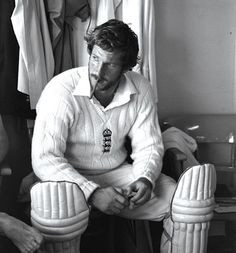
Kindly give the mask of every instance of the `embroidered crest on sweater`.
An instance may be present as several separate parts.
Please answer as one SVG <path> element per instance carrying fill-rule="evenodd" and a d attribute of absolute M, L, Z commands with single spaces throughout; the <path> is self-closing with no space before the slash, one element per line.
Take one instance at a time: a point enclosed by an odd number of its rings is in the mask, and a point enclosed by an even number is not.
<path fill-rule="evenodd" d="M 111 146 L 111 139 L 112 131 L 110 129 L 106 128 L 103 132 L 103 152 L 110 152 Z"/>

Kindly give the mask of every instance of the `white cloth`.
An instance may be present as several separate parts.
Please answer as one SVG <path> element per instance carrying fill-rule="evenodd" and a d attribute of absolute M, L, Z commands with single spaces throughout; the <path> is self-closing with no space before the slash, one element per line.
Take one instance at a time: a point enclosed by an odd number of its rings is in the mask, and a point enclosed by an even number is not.
<path fill-rule="evenodd" d="M 197 144 L 195 140 L 190 136 L 181 130 L 177 128 L 173 127 L 171 127 L 162 133 L 164 148 L 166 150 L 169 148 L 177 148 L 185 154 L 187 159 L 183 164 L 184 168 L 185 169 L 199 164 L 199 163 L 196 159 L 193 154 L 193 152 L 195 152 L 197 148 Z"/>
<path fill-rule="evenodd" d="M 152 86 L 155 99 L 156 103 L 158 100 L 157 88 L 156 65 L 156 49 L 155 36 L 156 32 L 155 23 L 155 15 L 154 4 L 153 0 L 138 0 L 134 1 L 130 0 L 122 0 L 122 15 L 122 19 L 125 23 L 129 24 L 132 30 L 137 34 L 139 42 L 139 56 L 140 60 L 138 64 L 134 68 L 133 70 L 138 72 L 145 76 L 150 82 Z"/>
<path fill-rule="evenodd" d="M 28 94 L 30 98 L 31 109 L 35 109 L 37 103 L 43 89 L 49 80 L 53 77 L 54 71 L 54 61 L 53 54 L 45 10 L 44 1 L 42 0 L 15 0 L 15 8 L 11 18 L 14 31 L 20 48 L 19 53 L 19 60 L 18 83 L 17 89 L 21 92 Z"/>
<path fill-rule="evenodd" d="M 37 115 L 32 143 L 32 158 L 33 168 L 37 176 L 42 180 L 65 180 L 77 183 L 81 187 L 87 199 L 98 185 L 88 180 L 83 176 L 97 174 L 112 170 L 117 168 L 123 164 L 126 158 L 126 151 L 124 145 L 124 139 L 128 134 L 132 141 L 132 145 L 133 171 L 137 180 L 140 177 L 146 177 L 154 185 L 160 173 L 162 167 L 163 147 L 161 135 L 156 108 L 150 83 L 140 74 L 133 72 L 127 72 L 121 82 L 112 102 L 104 109 L 95 98 L 89 99 L 90 93 L 90 86 L 87 67 L 79 67 L 65 72 L 53 78 L 48 84 L 43 92 L 37 107 Z M 112 131 L 110 152 L 103 152 L 103 146 L 104 142 L 103 131 L 107 128 Z"/>

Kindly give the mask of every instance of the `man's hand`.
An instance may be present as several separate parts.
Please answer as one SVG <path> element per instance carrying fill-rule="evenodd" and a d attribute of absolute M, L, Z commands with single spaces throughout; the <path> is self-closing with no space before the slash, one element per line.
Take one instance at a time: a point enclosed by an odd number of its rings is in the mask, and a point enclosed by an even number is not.
<path fill-rule="evenodd" d="M 127 199 L 123 194 L 123 190 L 119 188 L 107 187 L 105 188 L 99 188 L 94 191 L 89 200 L 90 204 L 106 214 L 119 214 L 123 209 L 129 205 L 129 203 Z"/>
<path fill-rule="evenodd" d="M 132 209 L 135 207 L 142 205 L 150 199 L 152 190 L 152 185 L 150 181 L 148 179 L 144 178 L 139 178 L 139 179 L 135 181 L 127 187 L 126 191 L 126 195 L 129 200 L 129 208 Z"/>

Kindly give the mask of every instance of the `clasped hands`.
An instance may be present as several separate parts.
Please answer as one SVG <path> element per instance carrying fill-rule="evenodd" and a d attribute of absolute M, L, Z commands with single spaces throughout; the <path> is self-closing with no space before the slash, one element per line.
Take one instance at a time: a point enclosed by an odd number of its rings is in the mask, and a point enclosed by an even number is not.
<path fill-rule="evenodd" d="M 133 209 L 134 208 L 142 205 L 150 199 L 152 190 L 152 185 L 148 179 L 144 178 L 139 178 L 139 179 L 130 184 L 126 189 L 119 188 L 110 186 L 103 188 L 98 188 L 94 191 L 89 200 L 90 204 L 106 214 L 118 214 L 125 208 Z"/>

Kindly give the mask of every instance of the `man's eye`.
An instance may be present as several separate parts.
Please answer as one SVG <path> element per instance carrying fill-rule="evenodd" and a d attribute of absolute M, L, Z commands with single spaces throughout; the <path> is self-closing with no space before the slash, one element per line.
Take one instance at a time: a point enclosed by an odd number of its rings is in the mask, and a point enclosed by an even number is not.
<path fill-rule="evenodd" d="M 92 55 L 92 60 L 97 62 L 98 61 L 98 57 L 96 55 Z"/>
<path fill-rule="evenodd" d="M 110 67 L 108 68 L 115 68 L 119 65 L 112 63 L 111 62 L 108 66 Z"/>

